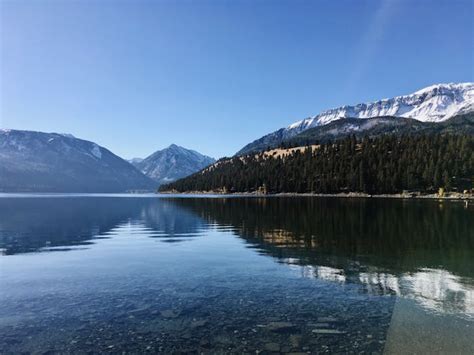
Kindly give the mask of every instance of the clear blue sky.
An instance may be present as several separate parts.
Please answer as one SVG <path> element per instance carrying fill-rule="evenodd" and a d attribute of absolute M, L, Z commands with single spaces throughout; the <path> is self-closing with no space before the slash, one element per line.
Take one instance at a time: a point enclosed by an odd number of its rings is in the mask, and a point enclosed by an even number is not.
<path fill-rule="evenodd" d="M 308 1 L 249 0 L 215 1 L 114 1 L 110 0 L 48 1 L 0 0 L 1 18 L 0 127 L 69 133 L 96 142 L 125 158 L 144 157 L 156 150 L 175 143 L 215 157 L 230 155 L 252 140 L 281 127 L 329 108 L 408 93 L 435 83 L 474 81 L 474 17 L 472 0 Z"/>

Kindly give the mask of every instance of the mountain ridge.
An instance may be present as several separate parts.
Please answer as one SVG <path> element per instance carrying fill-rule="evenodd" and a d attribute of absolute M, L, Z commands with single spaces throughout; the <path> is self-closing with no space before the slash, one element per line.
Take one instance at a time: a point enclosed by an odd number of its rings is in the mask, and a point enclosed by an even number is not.
<path fill-rule="evenodd" d="M 123 192 L 135 190 L 146 190 L 150 191 L 156 189 L 156 184 L 126 161 L 105 148 L 93 142 L 77 138 L 67 134 L 51 133 L 24 130 L 2 129 L 0 133 L 0 191 L 11 192 Z"/>
<path fill-rule="evenodd" d="M 416 119 L 423 122 L 441 122 L 460 114 L 474 111 L 474 82 L 459 83 L 437 84 L 426 87 L 411 94 L 398 96 L 388 99 L 384 99 L 367 103 L 362 103 L 354 105 L 347 105 L 323 111 L 317 115 L 295 122 L 286 127 L 277 130 L 249 143 L 235 154 L 242 155 L 254 151 L 260 151 L 268 147 L 272 148 L 308 129 L 325 125 L 338 119 L 351 117 L 361 119 L 385 116 L 403 117 Z"/>
<path fill-rule="evenodd" d="M 427 134 L 440 133 L 469 134 L 474 135 L 474 113 L 468 113 L 455 116 L 445 121 L 439 122 L 423 122 L 412 118 L 385 116 L 366 119 L 350 118 L 342 118 L 331 122 L 325 125 L 314 127 L 304 131 L 297 135 L 287 140 L 284 144 L 289 146 L 308 145 L 324 143 L 329 141 L 341 139 L 348 136 L 353 135 L 357 138 L 370 137 L 375 137 L 380 135 L 393 134 L 397 135 L 408 134 Z"/>

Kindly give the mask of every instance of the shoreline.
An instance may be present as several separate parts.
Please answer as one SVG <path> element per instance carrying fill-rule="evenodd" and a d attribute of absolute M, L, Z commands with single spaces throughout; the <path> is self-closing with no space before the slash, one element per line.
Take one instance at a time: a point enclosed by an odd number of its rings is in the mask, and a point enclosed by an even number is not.
<path fill-rule="evenodd" d="M 325 194 L 321 193 L 271 193 L 265 194 L 257 192 L 239 192 L 227 193 L 220 191 L 189 191 L 185 192 L 171 191 L 163 191 L 158 194 L 189 195 L 211 195 L 234 196 L 246 196 L 269 197 L 326 197 L 349 198 L 379 198 L 402 199 L 422 199 L 437 200 L 474 201 L 474 195 L 470 194 L 454 193 L 448 193 L 444 196 L 440 196 L 436 193 L 428 194 L 423 194 L 418 192 L 405 194 L 404 193 L 394 194 L 370 194 L 354 192 L 346 193 Z"/>

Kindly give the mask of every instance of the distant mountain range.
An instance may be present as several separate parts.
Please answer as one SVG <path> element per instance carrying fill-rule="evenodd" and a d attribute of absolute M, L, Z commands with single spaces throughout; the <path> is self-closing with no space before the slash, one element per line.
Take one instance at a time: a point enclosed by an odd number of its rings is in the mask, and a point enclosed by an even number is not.
<path fill-rule="evenodd" d="M 418 91 L 413 94 L 380 100 L 375 102 L 359 104 L 354 106 L 344 106 L 326 111 L 314 116 L 294 123 L 262 137 L 246 145 L 235 155 L 244 155 L 248 153 L 277 147 L 301 133 L 309 129 L 326 125 L 334 121 L 347 118 L 367 119 L 377 117 L 394 117 L 411 118 L 423 122 L 441 122 L 460 114 L 474 111 L 474 83 L 452 83 L 434 85 Z"/>
<path fill-rule="evenodd" d="M 135 158 L 128 162 L 102 147 L 92 142 L 76 138 L 72 135 L 64 134 L 2 129 L 0 133 L 0 192 L 116 192 L 139 191 L 155 191 L 160 184 L 170 182 L 191 174 L 213 163 L 214 159 L 173 144 L 167 148 L 156 152 L 145 159 Z"/>
<path fill-rule="evenodd" d="M 131 160 L 130 162 L 137 167 L 140 171 L 153 180 L 159 185 L 171 182 L 181 178 L 185 177 L 198 171 L 215 162 L 215 159 L 201 154 L 193 150 L 190 150 L 173 144 L 162 150 L 157 151 L 144 159 L 136 158 Z"/>
<path fill-rule="evenodd" d="M 132 190 L 153 190 L 157 187 L 156 183 L 143 174 L 132 165 L 103 147 L 91 142 L 76 138 L 70 135 L 14 130 L 0 130 L 0 191 L 9 192 L 124 192 Z"/>
<path fill-rule="evenodd" d="M 0 133 L 0 192 L 120 192 L 141 190 L 154 191 L 158 186 L 168 184 L 202 170 L 211 164 L 208 173 L 221 163 L 212 165 L 215 159 L 173 144 L 156 152 L 144 159 L 136 158 L 127 162 L 105 148 L 94 143 L 63 134 L 2 129 Z M 240 156 L 280 147 L 292 147 L 319 144 L 353 135 L 358 139 L 366 136 L 375 137 L 382 135 L 408 135 L 448 133 L 474 135 L 474 83 L 433 85 L 412 94 L 353 106 L 344 106 L 326 111 L 269 134 L 245 146 L 235 155 Z M 236 173 L 241 177 L 249 173 L 237 169 Z M 219 184 L 223 177 L 218 177 Z"/>

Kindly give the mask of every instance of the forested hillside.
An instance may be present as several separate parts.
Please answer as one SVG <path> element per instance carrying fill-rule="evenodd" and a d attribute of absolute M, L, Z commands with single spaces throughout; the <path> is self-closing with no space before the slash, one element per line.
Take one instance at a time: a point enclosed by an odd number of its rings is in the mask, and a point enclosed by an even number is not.
<path fill-rule="evenodd" d="M 180 192 L 191 191 L 210 191 L 251 192 L 259 189 L 270 193 L 287 192 L 305 193 L 309 192 L 320 193 L 361 192 L 373 194 L 392 193 L 399 193 L 405 190 L 428 192 L 435 191 L 439 188 L 463 190 L 472 188 L 474 176 L 474 135 L 452 135 L 430 134 L 426 135 L 407 136 L 387 135 L 374 138 L 364 138 L 359 140 L 353 136 L 331 143 L 326 143 L 312 149 L 296 150 L 287 156 L 277 155 L 270 157 L 262 153 L 222 159 L 209 168 L 173 183 L 161 187 L 162 191 L 175 190 Z"/>
<path fill-rule="evenodd" d="M 424 122 L 412 118 L 389 116 L 371 117 L 373 118 L 363 119 L 352 117 L 341 118 L 326 124 L 303 130 L 301 133 L 292 136 L 284 137 L 284 129 L 274 133 L 271 137 L 275 138 L 277 134 L 281 134 L 278 139 L 272 141 L 265 138 L 254 142 L 249 146 L 237 153 L 236 155 L 246 155 L 279 147 L 290 147 L 303 146 L 324 143 L 345 138 L 355 134 L 356 139 L 361 139 L 365 137 L 376 137 L 382 135 L 421 135 L 442 133 L 443 134 L 467 134 L 474 135 L 474 112 L 463 113 L 441 122 Z"/>

